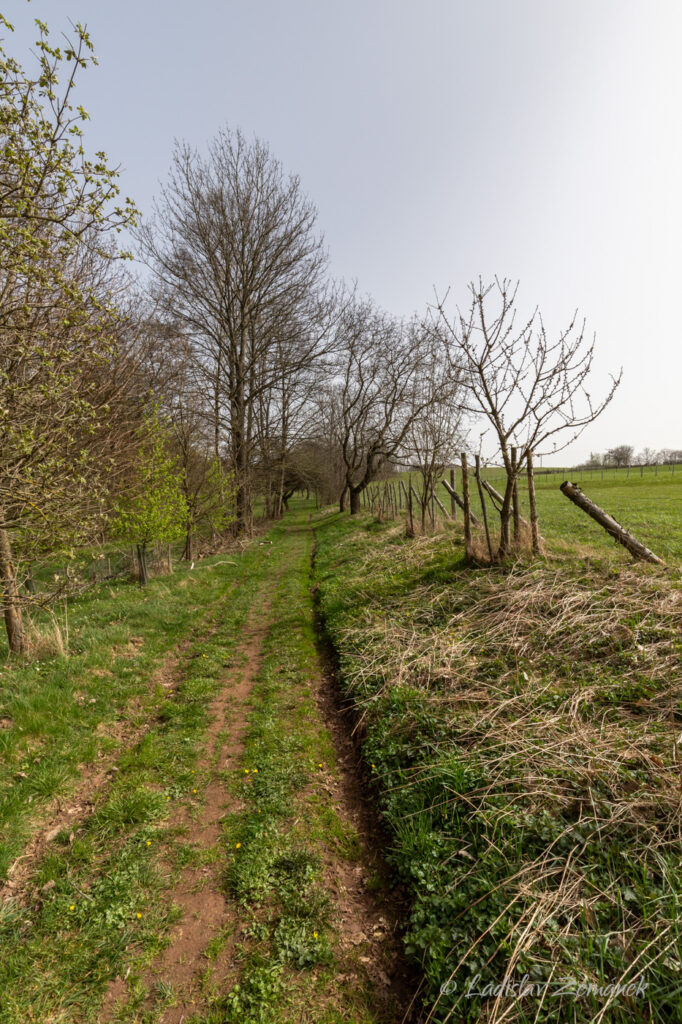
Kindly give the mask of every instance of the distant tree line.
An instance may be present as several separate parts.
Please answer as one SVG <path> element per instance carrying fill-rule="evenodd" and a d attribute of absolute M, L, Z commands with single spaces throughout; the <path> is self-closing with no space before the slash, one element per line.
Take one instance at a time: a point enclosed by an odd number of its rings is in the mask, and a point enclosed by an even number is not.
<path fill-rule="evenodd" d="M 636 454 L 634 446 L 628 445 L 620 445 L 601 453 L 592 452 L 585 464 L 585 468 L 613 467 L 618 468 L 633 466 L 669 465 L 682 464 L 682 449 L 675 450 L 666 448 L 657 450 L 646 447 Z"/>

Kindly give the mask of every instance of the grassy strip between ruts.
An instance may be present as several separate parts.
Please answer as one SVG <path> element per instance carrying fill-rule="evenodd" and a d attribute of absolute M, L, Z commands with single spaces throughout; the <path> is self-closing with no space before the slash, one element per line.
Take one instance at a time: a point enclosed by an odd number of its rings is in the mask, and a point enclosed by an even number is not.
<path fill-rule="evenodd" d="M 24 897 L 6 900 L 0 911 L 0 1018 L 4 1023 L 96 1021 L 105 985 L 127 964 L 143 963 L 159 952 L 175 915 L 169 895 L 183 849 L 183 836 L 167 829 L 168 816 L 175 800 L 191 804 L 201 799 L 202 778 L 196 773 L 197 751 L 206 727 L 208 706 L 218 687 L 261 574 L 269 569 L 257 547 L 247 550 L 236 566 L 201 567 L 200 574 L 153 582 L 145 592 L 115 587 L 76 606 L 72 615 L 81 654 L 40 664 L 39 678 L 33 665 L 5 671 L 4 707 L 16 730 L 15 747 L 5 750 L 6 758 L 24 757 L 27 770 L 5 813 L 20 809 L 41 764 L 51 781 L 48 795 L 69 789 L 78 762 L 93 759 L 105 746 L 97 727 L 128 715 L 131 701 L 138 700 L 136 720 L 153 712 L 155 718 L 139 744 L 119 755 L 113 780 L 97 797 L 93 812 L 56 836 L 35 868 Z M 171 644 L 188 635 L 203 607 L 219 601 L 212 634 L 198 637 L 182 660 L 177 687 L 148 693 L 149 676 Z M 144 635 L 144 652 L 124 648 L 133 630 Z M 10 855 L 17 853 L 15 840 L 10 836 Z M 225 599 L 236 579 L 240 585 Z"/>
<path fill-rule="evenodd" d="M 402 526 L 329 514 L 317 522 L 316 571 L 326 629 L 339 655 L 342 684 L 361 716 L 367 762 L 374 764 L 381 808 L 394 836 L 391 860 L 413 895 L 406 950 L 424 967 L 426 1012 L 435 1021 L 682 1021 L 680 903 L 682 898 L 679 733 L 682 717 L 680 651 L 682 603 L 679 574 L 577 558 L 484 570 L 465 569 L 457 531 L 407 542 Z"/>

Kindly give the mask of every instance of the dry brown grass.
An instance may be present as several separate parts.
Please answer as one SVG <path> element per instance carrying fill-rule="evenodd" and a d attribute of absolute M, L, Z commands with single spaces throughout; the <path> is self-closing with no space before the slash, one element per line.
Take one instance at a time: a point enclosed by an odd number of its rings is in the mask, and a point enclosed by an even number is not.
<path fill-rule="evenodd" d="M 441 808 L 465 806 L 501 859 L 509 858 L 509 875 L 498 880 L 506 900 L 502 914 L 472 939 L 451 975 L 494 935 L 498 950 L 505 948 L 508 979 L 530 959 L 545 964 L 549 977 L 566 971 L 566 950 L 592 931 L 599 936 L 605 918 L 621 923 L 611 928 L 609 940 L 624 964 L 621 977 L 631 981 L 664 960 L 680 965 L 671 950 L 679 940 L 679 930 L 670 908 L 677 903 L 670 878 L 671 900 L 646 906 L 622 899 L 636 884 L 623 868 L 629 859 L 660 880 L 665 894 L 672 865 L 682 858 L 682 672 L 681 668 L 682 598 L 679 575 L 645 567 L 572 562 L 520 561 L 503 569 L 454 570 L 446 583 L 449 539 L 436 535 L 402 543 L 402 527 L 391 528 L 354 568 L 353 583 L 361 608 L 343 630 L 341 646 L 349 666 L 348 680 L 367 721 L 381 696 L 403 689 L 419 693 L 419 715 L 433 716 L 449 739 L 433 743 L 433 765 L 445 755 L 453 768 L 475 764 L 481 784 L 465 791 L 443 784 Z M 494 1021 L 528 1020 L 520 1001 L 490 1000 L 483 1019 Z M 536 831 L 547 821 L 547 842 L 512 860 L 514 829 Z M 429 753 L 403 785 L 421 787 L 432 771 Z M 618 850 L 608 868 L 593 865 L 594 850 Z M 409 709 L 399 725 L 402 735 L 410 736 Z M 500 938 L 499 919 L 509 922 Z M 608 1005 L 593 1020 L 603 1020 Z"/>

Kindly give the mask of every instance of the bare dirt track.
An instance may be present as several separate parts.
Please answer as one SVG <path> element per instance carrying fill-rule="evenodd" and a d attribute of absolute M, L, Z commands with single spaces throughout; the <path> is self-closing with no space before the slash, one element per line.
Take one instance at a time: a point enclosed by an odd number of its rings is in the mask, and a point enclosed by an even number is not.
<path fill-rule="evenodd" d="M 169 828 L 184 830 L 199 855 L 181 871 L 172 896 L 180 915 L 165 949 L 145 970 L 140 980 L 148 994 L 144 1006 L 151 1019 L 166 1024 L 213 1020 L 210 1011 L 216 1000 L 239 983 L 242 969 L 239 943 L 243 930 L 243 910 L 226 890 L 221 855 L 223 822 L 243 809 L 230 781 L 241 773 L 253 691 L 261 673 L 264 657 L 264 643 L 275 620 L 273 609 L 278 581 L 289 572 L 300 571 L 302 544 L 308 552 L 312 546 L 310 529 L 293 529 L 291 538 L 285 533 L 279 564 L 256 593 L 232 661 L 211 706 L 211 723 L 196 771 L 205 779 L 201 803 L 189 808 L 176 807 Z M 322 878 L 332 903 L 331 918 L 334 935 L 334 969 L 332 981 L 319 982 L 319 1005 L 291 1011 L 271 1021 L 364 1020 L 385 1024 L 401 1021 L 415 989 L 402 959 L 400 932 L 403 905 L 392 889 L 390 875 L 381 859 L 382 829 L 369 803 L 365 773 L 351 735 L 352 726 L 337 700 L 332 670 L 320 651 L 308 682 L 313 699 L 308 713 L 319 717 L 318 727 L 329 732 L 336 754 L 336 769 L 317 773 L 297 800 L 297 818 L 305 820 L 306 802 L 327 804 L 341 822 L 357 836 L 358 849 L 351 860 L 339 854 L 332 842 L 322 844 Z M 130 1011 L 130 994 L 123 976 L 109 984 L 99 1020 L 103 1022 L 138 1020 Z M 372 1015 L 325 1017 L 324 1013 L 342 1013 L 348 992 L 356 986 L 363 991 L 362 1001 Z M 309 603 L 310 626 L 313 621 L 313 605 Z"/>

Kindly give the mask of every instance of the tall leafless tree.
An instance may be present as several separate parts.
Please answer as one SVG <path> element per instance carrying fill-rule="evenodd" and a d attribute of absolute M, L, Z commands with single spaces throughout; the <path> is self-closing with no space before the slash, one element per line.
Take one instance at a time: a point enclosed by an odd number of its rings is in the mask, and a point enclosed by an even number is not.
<path fill-rule="evenodd" d="M 241 133 L 223 129 L 212 142 L 205 156 L 180 143 L 175 149 L 169 180 L 155 206 L 155 215 L 140 231 L 141 250 L 156 279 L 157 291 L 192 343 L 212 407 L 215 453 L 220 456 L 224 442 L 235 477 L 237 529 L 248 530 L 252 513 L 251 463 L 256 441 L 256 408 L 260 395 L 271 386 L 278 370 L 269 356 L 278 339 L 296 324 L 309 340 L 296 357 L 308 361 L 314 350 L 327 257 L 316 228 L 316 210 L 302 192 L 298 177 L 285 175 L 280 164 L 261 141 L 248 142 Z"/>

